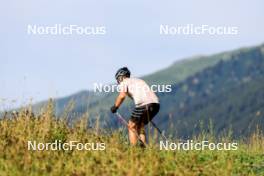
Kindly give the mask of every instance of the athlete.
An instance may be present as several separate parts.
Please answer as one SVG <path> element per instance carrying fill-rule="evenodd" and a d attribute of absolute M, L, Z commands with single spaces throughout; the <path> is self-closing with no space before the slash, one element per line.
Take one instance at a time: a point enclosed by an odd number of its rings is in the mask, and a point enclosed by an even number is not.
<path fill-rule="evenodd" d="M 144 127 L 150 122 L 159 111 L 160 106 L 158 98 L 154 92 L 150 88 L 144 80 L 136 78 L 130 78 L 130 72 L 127 67 L 124 67 L 119 69 L 115 75 L 116 80 L 119 85 L 119 89 L 120 93 L 116 99 L 115 103 L 111 108 L 111 113 L 116 113 L 118 109 L 121 105 L 124 100 L 127 96 L 134 100 L 135 107 L 128 123 L 129 138 L 131 145 L 136 145 L 138 140 L 141 140 L 146 145 L 146 136 Z"/>

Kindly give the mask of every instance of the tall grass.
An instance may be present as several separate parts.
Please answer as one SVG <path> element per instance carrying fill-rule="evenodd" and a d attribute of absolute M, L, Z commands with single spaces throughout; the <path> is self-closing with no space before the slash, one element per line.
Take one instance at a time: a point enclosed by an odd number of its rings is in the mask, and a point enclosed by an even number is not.
<path fill-rule="evenodd" d="M 121 131 L 116 131 L 110 134 L 104 134 L 99 130 L 98 119 L 94 128 L 87 128 L 88 114 L 86 114 L 71 126 L 67 126 L 67 118 L 57 118 L 54 114 L 53 106 L 50 103 L 46 108 L 41 111 L 39 115 L 33 116 L 30 111 L 22 111 L 12 118 L 7 118 L 0 120 L 0 175 L 67 175 L 78 176 L 87 175 L 191 175 L 264 175 L 264 138 L 262 134 L 259 130 L 247 139 L 240 140 L 238 150 L 232 151 L 212 151 L 208 150 L 198 151 L 193 150 L 187 151 L 172 151 L 160 150 L 156 144 L 158 134 L 155 133 L 151 143 L 147 148 L 143 149 L 139 147 L 131 147 Z M 47 143 L 57 140 L 64 142 L 75 140 L 83 143 L 90 142 L 102 142 L 106 144 L 106 149 L 103 151 L 93 151 L 79 150 L 66 151 L 62 150 L 56 151 L 49 150 L 45 151 L 38 151 L 28 150 L 27 142 L 34 140 Z M 197 136 L 195 140 L 208 139 L 212 141 L 216 139 L 210 134 L 203 133 Z M 222 139 L 226 141 L 232 139 Z"/>

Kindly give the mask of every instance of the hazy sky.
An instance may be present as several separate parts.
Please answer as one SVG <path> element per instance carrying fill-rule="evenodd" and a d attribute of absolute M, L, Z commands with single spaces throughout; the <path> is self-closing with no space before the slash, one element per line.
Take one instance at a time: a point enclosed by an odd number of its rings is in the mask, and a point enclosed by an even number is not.
<path fill-rule="evenodd" d="M 135 0 L 131 1 L 117 0 L 107 0 L 103 1 L 97 0 L 90 1 L 86 0 L 26 0 L 10 0 L 1 2 L 0 13 L 1 18 L 0 39 L 0 61 L 1 65 L 0 74 L 0 99 L 17 100 L 16 104 L 22 104 L 32 98 L 34 102 L 51 97 L 62 97 L 83 89 L 91 89 L 94 82 L 110 83 L 114 81 L 115 71 L 120 67 L 125 65 L 129 67 L 135 76 L 147 74 L 162 68 L 166 67 L 178 59 L 203 54 L 209 54 L 239 48 L 237 47 L 256 45 L 264 42 L 264 9 L 264 0 L 224 0 L 214 1 L 210 0 L 160 1 L 151 1 Z M 192 35 L 161 36 L 159 31 L 160 24 L 167 24 L 173 26 L 186 25 L 186 24 L 218 26 L 238 26 L 238 35 L 213 36 L 207 35 L 196 36 Z M 27 35 L 27 25 L 35 25 L 51 26 L 55 24 L 87 26 L 106 26 L 106 35 L 99 36 L 57 35 Z"/>

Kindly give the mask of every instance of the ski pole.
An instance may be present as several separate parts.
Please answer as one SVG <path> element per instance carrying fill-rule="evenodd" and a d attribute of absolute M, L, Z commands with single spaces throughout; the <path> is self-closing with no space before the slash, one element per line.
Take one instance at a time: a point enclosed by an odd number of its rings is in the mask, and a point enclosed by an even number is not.
<path fill-rule="evenodd" d="M 119 119 L 120 119 L 123 124 L 129 128 L 128 123 L 120 114 L 119 112 L 114 113 L 116 114 Z M 146 147 L 146 145 L 140 138 L 140 137 L 136 131 L 132 130 L 132 133 L 133 131 L 136 135 L 140 143 L 145 147 Z"/>
<path fill-rule="evenodd" d="M 154 122 L 150 121 L 153 127 L 157 129 L 157 130 L 163 138 L 164 139 L 166 140 L 164 141 L 168 141 L 168 139 L 166 137 L 162 132 L 157 126 Z"/>

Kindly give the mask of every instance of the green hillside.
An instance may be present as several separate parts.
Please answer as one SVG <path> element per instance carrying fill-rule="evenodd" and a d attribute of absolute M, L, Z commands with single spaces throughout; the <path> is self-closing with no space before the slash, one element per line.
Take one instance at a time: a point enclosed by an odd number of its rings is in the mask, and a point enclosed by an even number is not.
<path fill-rule="evenodd" d="M 252 131 L 254 131 L 257 125 L 262 129 L 264 129 L 264 83 L 264 53 L 263 46 L 232 54 L 232 59 L 227 61 L 221 61 L 213 67 L 209 67 L 198 73 L 188 78 L 182 82 L 174 85 L 173 92 L 165 94 L 160 94 L 161 104 L 167 104 L 162 109 L 160 115 L 162 118 L 157 119 L 164 128 L 167 128 L 168 124 L 168 119 L 169 115 L 173 119 L 170 119 L 177 134 L 181 136 L 188 136 L 194 133 L 199 133 L 200 128 L 199 124 L 202 120 L 205 124 L 206 127 L 210 120 L 211 119 L 213 121 L 214 129 L 217 134 L 226 131 L 228 131 L 230 127 L 236 136 L 249 134 Z"/>

